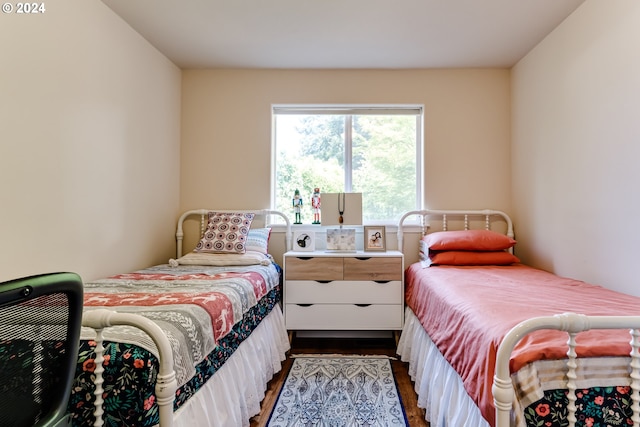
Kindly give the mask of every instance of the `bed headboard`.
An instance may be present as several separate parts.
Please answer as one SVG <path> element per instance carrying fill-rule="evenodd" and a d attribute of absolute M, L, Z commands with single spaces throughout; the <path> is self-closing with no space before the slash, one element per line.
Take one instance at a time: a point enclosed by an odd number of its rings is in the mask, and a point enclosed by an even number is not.
<path fill-rule="evenodd" d="M 513 224 L 511 218 L 504 211 L 486 209 L 482 210 L 417 210 L 406 212 L 399 221 L 397 234 L 399 251 L 403 251 L 404 233 L 405 222 L 410 218 L 417 216 L 421 219 L 419 224 L 421 235 L 425 235 L 430 231 L 445 231 L 450 230 L 450 226 L 456 226 L 452 229 L 462 229 L 467 230 L 478 227 L 477 223 L 481 224 L 480 227 L 489 230 L 493 229 L 492 225 L 496 220 L 505 224 L 506 228 L 504 232 L 507 236 L 514 238 Z M 440 226 L 438 230 L 430 230 L 432 221 L 440 222 Z"/>
<path fill-rule="evenodd" d="M 207 225 L 207 214 L 212 211 L 219 212 L 250 212 L 255 213 L 256 216 L 264 216 L 264 225 L 266 227 L 273 223 L 270 219 L 272 215 L 282 218 L 284 221 L 286 229 L 285 235 L 286 243 L 285 241 L 286 251 L 291 250 L 292 246 L 292 238 L 291 225 L 287 216 L 283 213 L 277 210 L 261 209 L 257 210 L 245 209 L 197 209 L 187 211 L 182 214 L 178 221 L 176 233 L 177 250 L 176 251 L 177 258 L 181 257 L 183 253 L 183 241 L 184 237 L 183 224 L 185 220 L 191 216 L 200 216 L 200 237 L 204 234 L 205 229 Z"/>

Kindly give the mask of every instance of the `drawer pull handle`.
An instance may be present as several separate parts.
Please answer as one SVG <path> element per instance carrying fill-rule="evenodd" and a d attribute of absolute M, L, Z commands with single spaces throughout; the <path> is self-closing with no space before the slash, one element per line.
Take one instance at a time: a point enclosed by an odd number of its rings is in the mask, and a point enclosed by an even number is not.
<path fill-rule="evenodd" d="M 354 304 L 358 307 L 367 307 L 371 306 L 371 304 Z"/>
<path fill-rule="evenodd" d="M 385 284 L 391 282 L 390 280 L 374 280 L 375 283 L 381 284 Z"/>
<path fill-rule="evenodd" d="M 316 280 L 317 283 L 326 284 L 330 283 L 333 281 L 331 280 Z"/>
<path fill-rule="evenodd" d="M 364 261 L 371 259 L 371 257 L 355 257 L 356 259 Z"/>
<path fill-rule="evenodd" d="M 301 307 L 309 307 L 315 304 L 295 304 Z"/>
<path fill-rule="evenodd" d="M 313 257 L 296 257 L 297 259 L 302 260 L 304 261 L 313 259 Z"/>

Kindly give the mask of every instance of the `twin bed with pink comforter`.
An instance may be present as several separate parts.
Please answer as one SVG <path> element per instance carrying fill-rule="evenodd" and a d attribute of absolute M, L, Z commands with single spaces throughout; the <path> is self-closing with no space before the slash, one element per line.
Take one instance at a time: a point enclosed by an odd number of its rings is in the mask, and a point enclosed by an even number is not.
<path fill-rule="evenodd" d="M 410 266 L 405 275 L 406 314 L 405 326 L 397 349 L 403 360 L 410 363 L 410 370 L 419 398 L 419 405 L 426 409 L 426 417 L 432 426 L 496 426 L 494 401 L 492 393 L 498 348 L 509 331 L 521 322 L 533 318 L 571 312 L 594 316 L 640 316 L 640 299 L 576 280 L 561 277 L 520 264 L 516 258 L 493 265 L 490 260 L 486 264 L 470 254 L 461 253 L 462 258 L 437 256 L 447 250 L 430 250 L 421 238 L 423 260 Z M 580 333 L 577 337 L 578 368 L 575 380 L 576 387 L 577 425 L 595 426 L 630 425 L 633 414 L 629 373 L 630 337 L 628 331 L 599 329 Z M 508 363 L 515 396 L 511 424 L 521 426 L 568 426 L 566 378 L 567 333 L 555 330 L 537 330 L 527 335 L 515 345 Z M 480 248 L 480 252 L 511 252 L 512 245 L 506 244 L 504 248 Z M 447 259 L 442 264 L 430 262 L 435 259 Z M 473 245 L 461 251 L 474 252 Z M 475 212 L 485 216 L 487 211 Z M 466 261 L 478 265 L 464 265 Z M 491 225 L 487 216 L 486 225 Z"/>

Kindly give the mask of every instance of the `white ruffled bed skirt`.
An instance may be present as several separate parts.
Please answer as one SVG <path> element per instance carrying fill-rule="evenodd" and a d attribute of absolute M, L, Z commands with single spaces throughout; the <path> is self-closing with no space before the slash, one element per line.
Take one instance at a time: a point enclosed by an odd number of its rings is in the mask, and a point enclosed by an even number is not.
<path fill-rule="evenodd" d="M 403 362 L 409 362 L 409 374 L 415 385 L 415 390 L 418 396 L 418 406 L 425 409 L 426 413 L 425 418 L 432 427 L 459 426 L 472 427 L 489 427 L 488 422 L 481 416 L 480 411 L 466 391 L 459 376 L 438 350 L 410 308 L 406 308 L 405 315 L 405 324 L 398 345 L 397 352 Z"/>
<path fill-rule="evenodd" d="M 282 312 L 277 305 L 270 313 L 205 385 L 180 408 L 174 414 L 174 427 L 240 427 L 249 426 L 251 417 L 260 413 L 260 404 L 264 397 L 268 381 L 280 370 L 290 346 Z"/>

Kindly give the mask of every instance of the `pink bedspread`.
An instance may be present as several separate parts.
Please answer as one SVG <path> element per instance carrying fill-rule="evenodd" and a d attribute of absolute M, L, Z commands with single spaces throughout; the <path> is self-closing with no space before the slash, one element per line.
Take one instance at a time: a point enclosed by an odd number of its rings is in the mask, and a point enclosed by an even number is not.
<path fill-rule="evenodd" d="M 444 357 L 460 375 L 467 391 L 490 424 L 494 426 L 494 409 L 491 391 L 497 349 L 505 334 L 518 323 L 529 318 L 571 312 L 593 315 L 640 315 L 640 299 L 576 280 L 561 277 L 522 265 L 503 266 L 459 267 L 444 266 L 424 268 L 416 262 L 406 270 L 406 301 Z M 527 363 L 542 359 L 563 359 L 566 354 L 567 334 L 559 331 L 537 331 L 524 339 L 515 347 L 510 364 L 511 372 L 515 372 Z M 628 356 L 630 351 L 629 334 L 624 331 L 593 330 L 578 335 L 577 356 L 602 356 L 607 355 Z"/>

